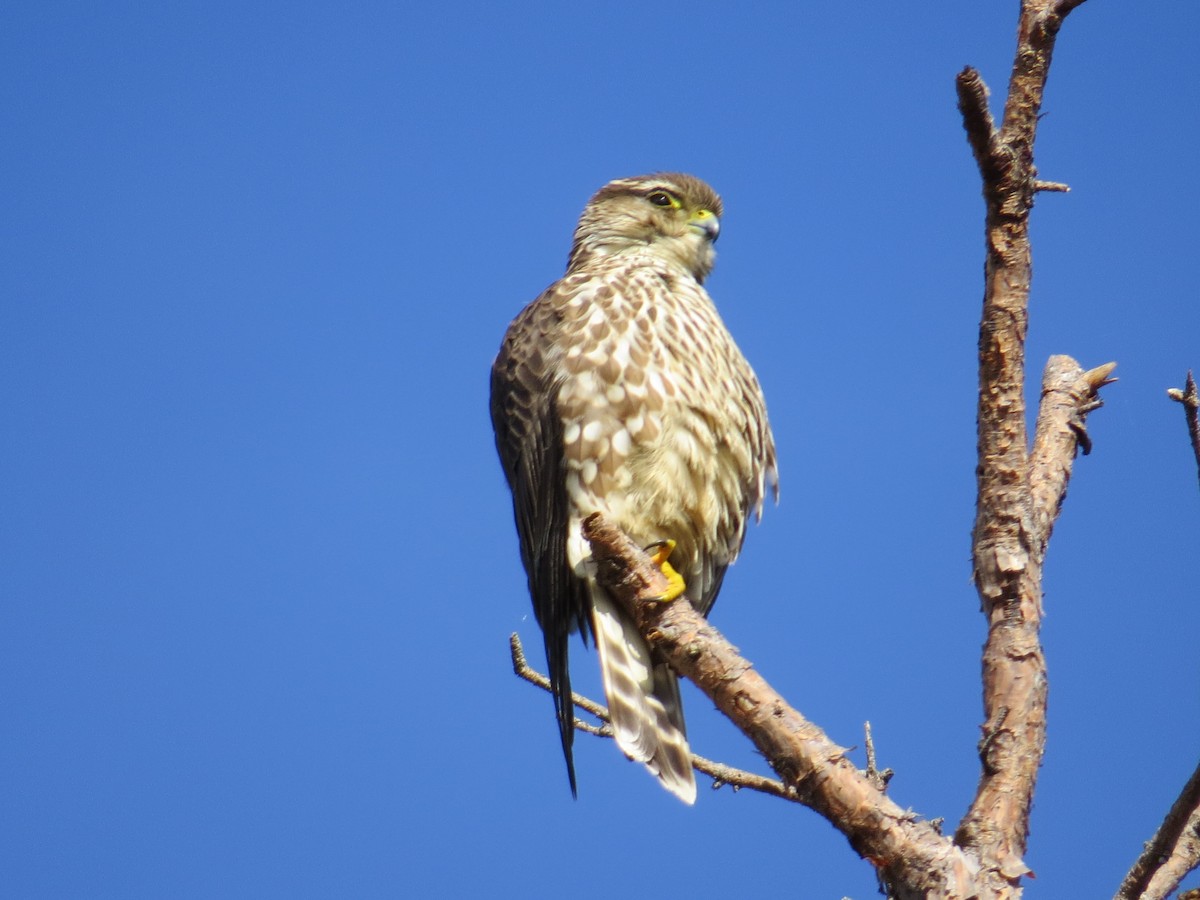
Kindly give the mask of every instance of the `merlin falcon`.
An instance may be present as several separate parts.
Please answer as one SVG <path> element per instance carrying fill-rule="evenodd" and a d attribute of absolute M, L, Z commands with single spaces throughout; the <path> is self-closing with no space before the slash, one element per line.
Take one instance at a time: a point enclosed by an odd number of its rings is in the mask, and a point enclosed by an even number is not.
<path fill-rule="evenodd" d="M 741 549 L 749 514 L 760 517 L 767 488 L 778 494 L 776 456 L 761 387 L 702 285 L 713 266 L 723 204 L 705 182 L 687 174 L 661 173 L 612 181 L 593 195 L 577 224 L 565 274 L 519 314 L 508 329 L 491 373 L 491 415 L 499 454 L 512 495 L 520 547 L 536 617 L 542 629 L 559 730 L 572 793 L 577 793 L 572 751 L 574 714 L 568 665 L 568 637 L 573 630 L 595 641 L 615 740 L 627 757 L 642 763 L 675 795 L 690 805 L 696 794 L 676 674 L 653 654 L 632 620 L 598 583 L 580 523 L 598 511 L 653 553 L 674 586 L 669 598 L 681 594 L 703 615 L 712 608 L 726 571 Z"/>

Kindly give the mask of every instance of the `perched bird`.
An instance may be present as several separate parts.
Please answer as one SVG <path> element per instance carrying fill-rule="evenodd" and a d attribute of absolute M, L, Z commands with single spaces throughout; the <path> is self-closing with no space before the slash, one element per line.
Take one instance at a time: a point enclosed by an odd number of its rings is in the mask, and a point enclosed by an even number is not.
<path fill-rule="evenodd" d="M 510 325 L 491 373 L 491 415 L 499 454 L 512 494 L 521 552 L 536 615 L 542 629 L 560 734 L 572 792 L 576 793 L 568 638 L 571 631 L 594 636 L 615 738 L 625 755 L 646 765 L 671 792 L 690 805 L 696 794 L 676 675 L 653 654 L 634 623 L 597 583 L 580 522 L 599 510 L 641 545 L 656 545 L 656 560 L 698 611 L 708 614 L 728 566 L 740 552 L 749 513 L 760 516 L 767 486 L 777 494 L 776 454 L 761 387 L 701 284 L 713 267 L 722 200 L 705 182 L 687 174 L 661 173 L 612 181 L 592 196 L 577 225 L 565 275 L 525 308 Z"/>

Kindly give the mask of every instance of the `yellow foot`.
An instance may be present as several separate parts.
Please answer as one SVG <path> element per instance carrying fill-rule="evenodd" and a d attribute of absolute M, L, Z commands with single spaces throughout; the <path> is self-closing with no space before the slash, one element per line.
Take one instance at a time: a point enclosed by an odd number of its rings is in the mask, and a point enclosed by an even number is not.
<path fill-rule="evenodd" d="M 686 584 L 682 576 L 669 564 L 668 560 L 676 545 L 676 541 L 668 539 L 663 541 L 656 542 L 644 548 L 654 564 L 658 567 L 668 581 L 668 590 L 656 599 L 660 602 L 670 602 L 683 595 L 686 589 Z"/>

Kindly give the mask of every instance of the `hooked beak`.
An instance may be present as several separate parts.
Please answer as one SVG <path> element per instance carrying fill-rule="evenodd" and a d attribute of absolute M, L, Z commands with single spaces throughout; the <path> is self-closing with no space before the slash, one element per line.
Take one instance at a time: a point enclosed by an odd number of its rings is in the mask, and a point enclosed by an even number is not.
<path fill-rule="evenodd" d="M 719 235 L 720 229 L 720 222 L 718 216 L 708 209 L 700 209 L 693 214 L 688 222 L 689 226 L 698 230 L 711 242 L 715 242 Z"/>

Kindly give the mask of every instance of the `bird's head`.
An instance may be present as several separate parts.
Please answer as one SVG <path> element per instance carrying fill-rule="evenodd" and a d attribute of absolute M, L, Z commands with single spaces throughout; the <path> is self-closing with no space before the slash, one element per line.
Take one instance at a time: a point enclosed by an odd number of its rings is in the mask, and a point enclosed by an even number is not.
<path fill-rule="evenodd" d="M 658 173 L 612 181 L 597 192 L 586 206 L 576 229 L 568 266 L 569 271 L 599 257 L 632 253 L 646 250 L 691 272 L 698 282 L 702 282 L 712 269 L 715 259 L 714 243 L 719 233 L 722 205 L 719 196 L 703 181 L 690 175 L 679 173 Z"/>

